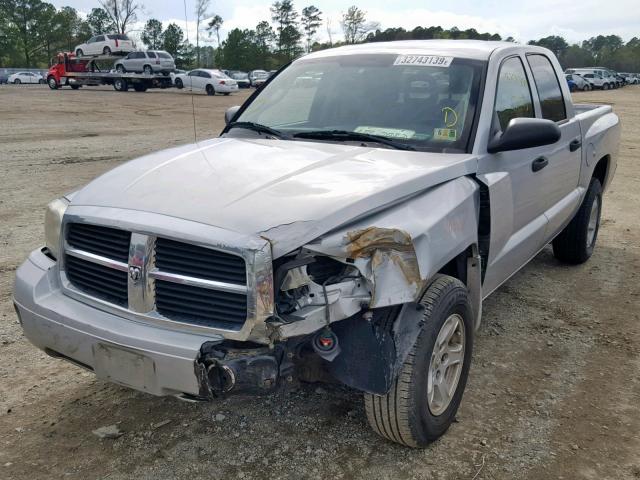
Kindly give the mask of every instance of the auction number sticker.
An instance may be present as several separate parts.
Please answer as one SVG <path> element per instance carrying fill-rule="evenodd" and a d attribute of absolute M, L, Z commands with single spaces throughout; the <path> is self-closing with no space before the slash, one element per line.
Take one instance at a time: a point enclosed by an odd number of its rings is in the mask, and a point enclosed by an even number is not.
<path fill-rule="evenodd" d="M 454 57 L 433 55 L 400 55 L 394 60 L 394 65 L 410 66 L 408 65 L 417 66 L 424 66 L 447 67 L 451 65 Z"/>

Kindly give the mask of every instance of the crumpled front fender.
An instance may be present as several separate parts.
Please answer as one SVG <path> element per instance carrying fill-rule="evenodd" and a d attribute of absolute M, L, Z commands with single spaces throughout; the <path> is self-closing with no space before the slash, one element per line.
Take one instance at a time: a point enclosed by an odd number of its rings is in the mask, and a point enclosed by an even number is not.
<path fill-rule="evenodd" d="M 452 259 L 470 246 L 477 244 L 479 205 L 479 185 L 469 177 L 461 177 L 436 186 L 383 211 L 357 221 L 304 246 L 308 250 L 348 261 L 355 265 L 369 284 L 372 296 L 370 309 L 418 301 L 429 279 Z"/>

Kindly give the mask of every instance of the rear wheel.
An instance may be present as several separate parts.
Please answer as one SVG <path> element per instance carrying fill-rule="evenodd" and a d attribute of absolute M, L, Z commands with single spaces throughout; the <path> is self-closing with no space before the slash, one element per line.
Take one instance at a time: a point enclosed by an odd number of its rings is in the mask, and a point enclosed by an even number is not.
<path fill-rule="evenodd" d="M 13 83 L 17 85 L 21 84 L 21 80 L 19 79 L 15 79 Z"/>
<path fill-rule="evenodd" d="M 83 56 L 83 50 L 81 49 L 77 49 L 76 52 L 76 57 L 80 57 Z"/>
<path fill-rule="evenodd" d="M 211 96 L 215 95 L 215 90 L 213 86 L 209 84 L 210 85 L 207 85 L 205 90 L 206 90 L 207 95 L 211 95 Z"/>
<path fill-rule="evenodd" d="M 571 264 L 580 264 L 586 262 L 592 255 L 597 239 L 600 223 L 602 203 L 602 187 L 598 178 L 592 178 L 588 189 L 582 204 L 572 220 L 565 228 L 553 241 L 553 248 L 554 256 L 560 261 Z"/>
<path fill-rule="evenodd" d="M 71 85 L 71 87 L 73 90 L 77 90 L 80 89 L 81 86 L 76 84 L 75 85 Z"/>
<path fill-rule="evenodd" d="M 590 85 L 586 83 L 583 87 L 583 91 L 589 91 L 591 90 L 591 86 Z"/>
<path fill-rule="evenodd" d="M 42 78 L 38 80 L 39 85 L 40 84 L 44 84 L 46 83 L 44 79 Z"/>
<path fill-rule="evenodd" d="M 117 91 L 124 92 L 128 90 L 128 85 L 125 79 L 117 78 L 116 80 L 115 78 L 113 85 L 115 90 Z"/>
<path fill-rule="evenodd" d="M 444 434 L 455 418 L 465 388 L 471 362 L 473 343 L 473 316 L 466 286 L 457 279 L 447 276 L 438 276 L 428 288 L 420 303 L 424 307 L 422 327 L 417 340 L 407 357 L 394 384 L 386 395 L 364 394 L 367 419 L 375 432 L 392 441 L 411 447 L 424 447 Z"/>
<path fill-rule="evenodd" d="M 153 74 L 153 70 L 151 66 L 149 65 L 145 65 L 143 68 L 143 73 L 149 75 Z"/>
<path fill-rule="evenodd" d="M 110 47 L 106 46 L 103 49 L 103 54 L 106 55 L 111 55 L 112 52 L 111 51 Z"/>

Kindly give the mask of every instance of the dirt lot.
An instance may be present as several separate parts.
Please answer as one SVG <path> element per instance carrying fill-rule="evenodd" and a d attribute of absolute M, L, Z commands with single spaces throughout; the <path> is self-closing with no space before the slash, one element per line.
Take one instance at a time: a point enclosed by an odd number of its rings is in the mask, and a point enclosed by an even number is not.
<path fill-rule="evenodd" d="M 247 92 L 229 97 L 193 97 L 180 92 L 117 93 L 112 90 L 49 91 L 46 87 L 0 87 L 0 433 L 0 479 L 63 478 L 163 478 L 237 478 L 540 479 L 640 479 L 640 245 L 640 87 L 575 95 L 577 101 L 612 103 L 624 122 L 618 173 L 607 195 L 598 247 L 590 262 L 580 267 L 560 266 L 548 248 L 485 302 L 484 323 L 478 336 L 468 389 L 456 422 L 443 439 L 424 451 L 406 449 L 379 439 L 367 426 L 361 398 L 357 392 L 330 386 L 306 386 L 261 398 L 235 397 L 209 404 L 185 404 L 173 398 L 157 398 L 94 380 L 93 375 L 38 351 L 23 338 L 10 301 L 14 271 L 31 250 L 41 245 L 43 210 L 48 201 L 79 186 L 124 161 L 152 151 L 194 140 L 192 108 L 196 111 L 197 139 L 211 137 L 222 129 L 224 109 L 243 100 Z M 91 431 L 114 423 L 126 433 L 121 438 L 100 440 Z"/>

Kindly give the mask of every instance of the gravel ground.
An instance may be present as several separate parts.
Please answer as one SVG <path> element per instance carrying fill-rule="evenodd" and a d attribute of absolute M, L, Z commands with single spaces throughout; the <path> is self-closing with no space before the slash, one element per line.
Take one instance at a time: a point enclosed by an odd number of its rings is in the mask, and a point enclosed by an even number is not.
<path fill-rule="evenodd" d="M 0 431 L 0 479 L 62 478 L 159 479 L 169 478 L 214 479 L 386 478 L 391 479 L 640 479 L 640 187 L 640 166 L 636 160 L 640 142 L 640 86 L 605 92 L 576 93 L 575 101 L 611 103 L 624 121 L 618 173 L 606 197 L 598 246 L 590 262 L 577 268 L 559 265 L 548 247 L 484 303 L 484 323 L 478 335 L 468 387 L 456 422 L 444 438 L 425 450 L 411 450 L 383 441 L 368 429 L 361 394 L 341 387 L 306 385 L 259 398 L 240 396 L 205 404 L 187 404 L 172 398 L 158 398 L 97 381 L 93 375 L 36 350 L 24 339 L 12 308 L 11 294 L 14 271 L 31 250 L 42 244 L 43 209 L 48 201 L 78 187 L 124 161 L 154 151 L 194 140 L 194 111 L 198 140 L 213 136 L 222 129 L 224 109 L 245 99 L 247 92 L 227 97 L 191 96 L 183 92 L 117 93 L 110 89 L 49 91 L 46 87 L 0 87 Z M 100 439 L 91 431 L 115 424 L 123 434 L 117 438 Z"/>

